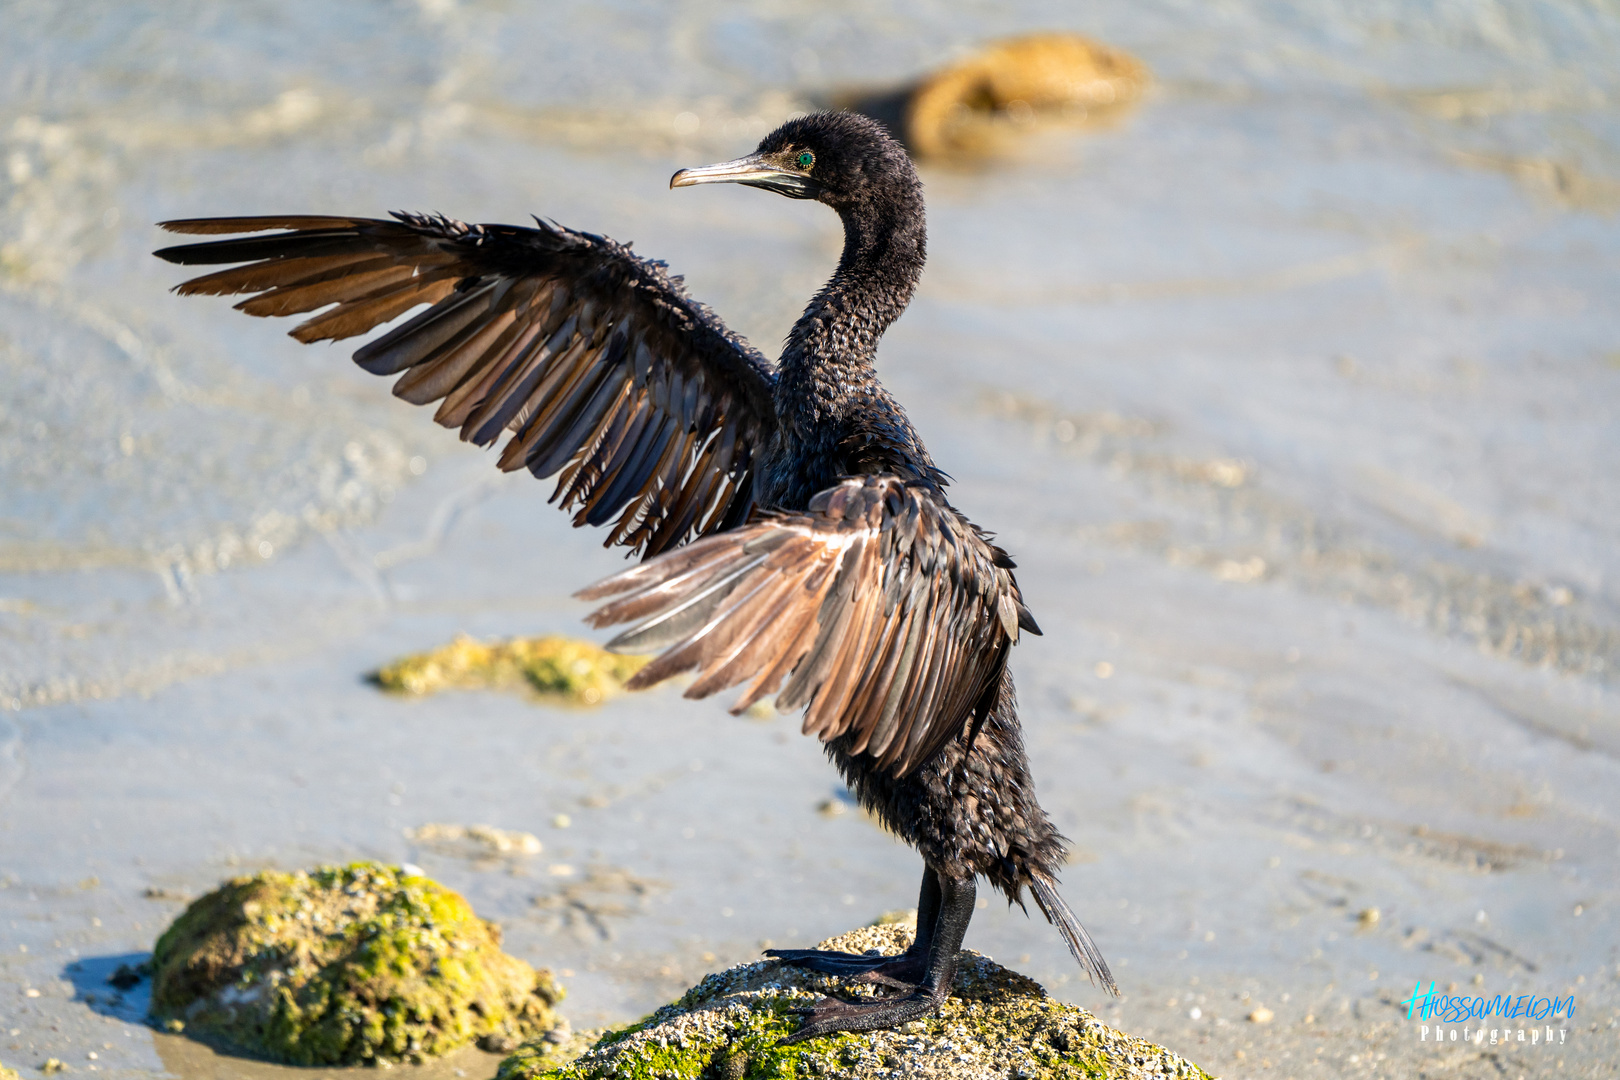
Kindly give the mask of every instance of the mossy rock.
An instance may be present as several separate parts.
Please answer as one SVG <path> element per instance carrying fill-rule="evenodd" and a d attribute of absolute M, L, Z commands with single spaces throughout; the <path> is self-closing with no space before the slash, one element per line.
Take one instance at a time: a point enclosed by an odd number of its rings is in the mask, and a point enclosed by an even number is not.
<path fill-rule="evenodd" d="M 514 639 L 486 643 L 461 635 L 447 645 L 422 653 L 409 655 L 377 671 L 375 681 L 385 689 L 402 694 L 425 695 L 444 689 L 528 689 L 539 695 L 578 705 L 596 705 L 624 691 L 625 682 L 648 662 L 648 657 L 615 655 L 587 642 L 559 636 Z"/>
<path fill-rule="evenodd" d="M 19 1075 L 16 1070 L 1 1063 L 0 1064 L 0 1080 L 19 1080 Z"/>
<path fill-rule="evenodd" d="M 463 898 L 425 878 L 374 862 L 291 873 L 268 872 L 234 879 L 191 904 L 157 942 L 154 953 L 151 1015 L 159 1024 L 242 1053 L 296 1065 L 346 1065 L 399 1060 L 421 1061 L 476 1040 L 487 1049 L 501 1050 L 558 1026 L 554 1007 L 565 994 L 548 974 L 500 951 L 500 929 L 477 917 Z"/>
<path fill-rule="evenodd" d="M 1108 1027 L 1083 1008 L 1052 1000 L 1039 984 L 972 951 L 962 952 L 951 995 L 937 1016 L 888 1031 L 820 1038 L 787 1047 L 776 1046 L 800 1022 L 789 1010 L 809 1005 L 828 992 L 870 996 L 874 991 L 765 960 L 707 976 L 678 1000 L 637 1023 L 607 1032 L 575 1060 L 545 1040 L 527 1043 L 502 1063 L 496 1080 L 757 1080 L 813 1077 L 852 1080 L 900 1075 L 921 1080 L 1150 1080 L 1210 1080 L 1202 1069 L 1164 1048 Z M 892 923 L 864 928 L 826 941 L 818 947 L 857 952 L 899 953 L 912 941 L 914 926 Z"/>

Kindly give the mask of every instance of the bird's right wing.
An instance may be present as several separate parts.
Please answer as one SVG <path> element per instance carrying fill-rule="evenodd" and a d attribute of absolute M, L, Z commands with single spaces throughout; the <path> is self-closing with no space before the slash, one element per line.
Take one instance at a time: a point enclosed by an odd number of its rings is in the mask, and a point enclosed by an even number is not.
<path fill-rule="evenodd" d="M 274 233 L 173 246 L 155 254 L 180 265 L 247 263 L 193 279 L 176 288 L 182 294 L 254 294 L 235 306 L 255 316 L 319 312 L 290 331 L 301 342 L 354 337 L 426 303 L 430 307 L 355 352 L 355 362 L 376 375 L 400 375 L 393 393 L 415 405 L 441 402 L 434 419 L 482 447 L 511 432 L 499 461 L 502 470 L 527 468 L 539 478 L 562 473 L 552 500 L 577 509 L 575 525 L 614 525 L 606 541 L 651 554 L 745 521 L 753 505 L 753 462 L 775 422 L 770 364 L 687 294 L 679 278 L 610 239 L 537 221 L 535 228 L 468 224 L 440 217 L 397 213 L 395 221 L 317 216 L 195 219 L 164 222 L 169 231 L 194 234 Z"/>
<path fill-rule="evenodd" d="M 1009 557 L 947 503 L 936 487 L 888 476 L 852 477 L 818 494 L 805 512 L 767 512 L 740 528 L 705 538 L 605 580 L 576 594 L 587 600 L 616 598 L 588 617 L 593 626 L 634 623 L 608 646 L 628 653 L 666 649 L 631 680 L 631 687 L 647 686 L 688 670 L 698 673 L 685 695 L 700 698 L 751 679 L 733 712 L 779 690 L 776 706 L 784 712 L 808 704 L 803 730 L 827 741 L 849 733 L 852 753 L 867 752 L 898 776 L 927 760 L 993 702 L 1009 648 L 1022 628 L 1040 632 L 1021 600 Z"/>

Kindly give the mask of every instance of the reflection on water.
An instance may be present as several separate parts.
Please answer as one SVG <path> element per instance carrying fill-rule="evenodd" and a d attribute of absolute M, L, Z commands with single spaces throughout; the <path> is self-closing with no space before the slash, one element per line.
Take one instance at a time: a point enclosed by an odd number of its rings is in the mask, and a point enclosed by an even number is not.
<path fill-rule="evenodd" d="M 23 987 L 8 1064 L 99 1055 L 97 1070 L 235 1076 L 230 1058 L 91 1012 L 66 963 L 148 950 L 173 907 L 140 898 L 148 886 L 196 895 L 242 868 L 415 855 L 403 832 L 427 822 L 481 822 L 544 844 L 542 861 L 419 856 L 504 927 L 514 953 L 575 975 L 565 1009 L 580 1028 L 639 1015 L 713 968 L 831 934 L 914 900 L 915 857 L 852 815 L 819 815 L 833 778 L 789 721 L 744 721 L 655 692 L 574 714 L 479 691 L 403 702 L 362 682 L 381 663 L 453 639 L 579 632 L 571 591 L 620 564 L 550 510 L 527 477 L 505 477 L 330 349 L 294 346 L 279 323 L 172 296 L 153 220 L 215 213 L 441 211 L 470 220 L 520 222 L 529 211 L 638 243 L 769 354 L 838 255 L 837 223 L 825 210 L 745 191 L 668 192 L 673 169 L 741 153 L 781 118 L 851 92 L 908 85 L 995 40 L 1044 29 L 1082 33 L 1139 57 L 1155 81 L 1123 124 L 1085 134 L 1033 132 L 1009 158 L 969 171 L 927 165 L 931 262 L 915 304 L 888 336 L 879 363 L 975 519 L 1002 535 L 1046 634 L 1014 658 L 1043 800 L 1085 853 L 1064 885 L 1127 988 L 1105 1019 L 1237 1075 L 1265 1061 L 1317 1077 L 1380 1053 L 1393 1073 L 1430 1065 L 1385 988 L 1423 978 L 1612 1002 L 1620 774 L 1620 492 L 1608 475 L 1619 429 L 1620 17 L 1610 7 L 1515 0 L 1492 4 L 1106 3 L 962 7 L 457 2 L 51 3 L 0 1 L 0 913 L 16 943 L 0 976 Z M 968 941 L 1091 1005 L 1046 926 L 985 909 Z M 1567 1051 L 1571 1065 L 1613 1071 L 1613 1049 L 1586 1041 Z"/>

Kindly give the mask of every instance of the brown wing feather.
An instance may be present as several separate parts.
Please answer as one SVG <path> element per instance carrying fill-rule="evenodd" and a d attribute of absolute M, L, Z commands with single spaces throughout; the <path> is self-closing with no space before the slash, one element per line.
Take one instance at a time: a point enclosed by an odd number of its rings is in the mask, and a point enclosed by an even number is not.
<path fill-rule="evenodd" d="M 193 219 L 163 223 L 172 232 L 229 237 L 163 249 L 158 256 L 188 266 L 244 263 L 178 285 L 180 294 L 249 295 L 235 306 L 253 316 L 316 313 L 290 332 L 304 342 L 361 335 L 424 304 L 428 308 L 356 351 L 356 363 L 377 374 L 399 375 L 394 393 L 413 404 L 440 403 L 434 419 L 477 445 L 488 445 L 511 433 L 498 462 L 505 471 L 525 466 L 541 478 L 560 474 L 553 500 L 576 512 L 575 523 L 609 526 L 608 541 L 651 555 L 746 520 L 753 506 L 752 462 L 776 422 L 771 397 L 775 373 L 762 357 L 686 294 L 679 279 L 611 240 L 538 222 L 536 228 L 468 225 L 440 217 L 396 215 L 396 220 L 311 216 Z"/>
<path fill-rule="evenodd" d="M 267 216 L 244 218 L 219 218 L 177 219 L 160 223 L 166 231 L 187 234 L 236 234 L 280 229 L 301 230 L 350 227 L 364 223 L 370 219 L 311 215 L 293 216 Z"/>
<path fill-rule="evenodd" d="M 1021 625 L 1035 629 L 1022 604 L 1008 558 L 944 500 L 938 489 L 888 476 L 853 477 L 817 495 L 806 512 L 767 512 L 745 526 L 708 537 L 580 591 L 581 599 L 608 601 L 588 618 L 593 626 L 632 624 L 609 647 L 629 651 L 665 650 L 632 680 L 641 687 L 684 672 L 696 672 L 685 695 L 699 698 L 748 681 L 734 712 L 776 692 L 779 709 L 807 705 L 803 729 L 826 741 L 846 735 L 852 752 L 872 754 L 881 766 L 901 776 L 932 756 L 986 705 Z"/>

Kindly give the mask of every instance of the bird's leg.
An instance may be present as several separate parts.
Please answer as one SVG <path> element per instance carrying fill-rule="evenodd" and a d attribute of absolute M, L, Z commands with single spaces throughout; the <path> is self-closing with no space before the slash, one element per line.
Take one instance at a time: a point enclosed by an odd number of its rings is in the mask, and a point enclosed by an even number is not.
<path fill-rule="evenodd" d="M 940 907 L 941 889 L 937 873 L 926 864 L 919 895 L 916 936 L 911 946 L 899 957 L 855 954 L 828 950 L 801 949 L 793 950 L 766 950 L 765 955 L 780 960 L 789 965 L 847 978 L 912 989 L 922 978 Z"/>
<path fill-rule="evenodd" d="M 923 980 L 941 912 L 942 891 L 940 883 L 942 877 L 926 863 L 920 890 L 917 914 L 917 930 L 913 943 L 902 955 L 853 977 L 852 981 L 877 983 L 909 991 L 914 990 Z"/>
<path fill-rule="evenodd" d="M 927 952 L 922 977 L 909 994 L 893 996 L 873 1001 L 851 1001 L 829 997 L 821 999 L 814 1007 L 794 1011 L 803 1017 L 800 1028 L 781 1042 L 785 1045 L 841 1031 L 853 1032 L 886 1029 L 929 1015 L 938 1009 L 948 995 L 957 964 L 958 953 L 974 909 L 975 883 L 973 878 L 957 879 L 940 876 L 938 882 L 940 893 L 939 913 Z"/>

